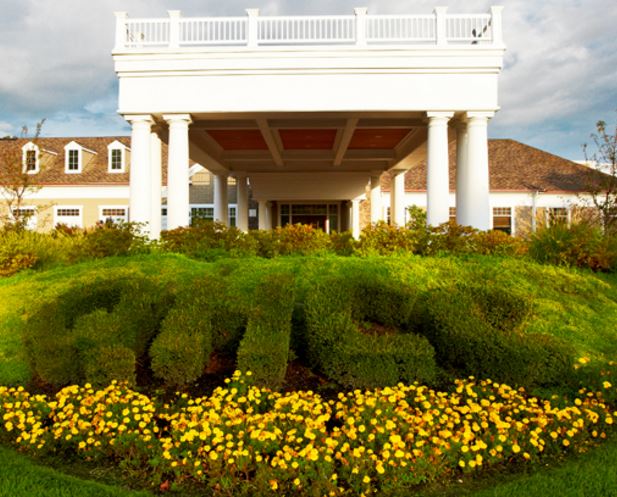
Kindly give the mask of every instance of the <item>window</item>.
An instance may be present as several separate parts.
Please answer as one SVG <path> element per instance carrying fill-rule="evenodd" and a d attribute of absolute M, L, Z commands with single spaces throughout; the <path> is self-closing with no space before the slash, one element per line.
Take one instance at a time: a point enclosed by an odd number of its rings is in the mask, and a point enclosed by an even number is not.
<path fill-rule="evenodd" d="M 72 141 L 64 147 L 65 153 L 65 173 L 70 174 L 76 174 L 81 173 L 82 167 L 83 151 L 83 147 L 76 142 Z"/>
<path fill-rule="evenodd" d="M 30 142 L 25 145 L 22 149 L 23 171 L 29 174 L 36 174 L 39 170 L 39 165 L 40 160 L 38 147 L 34 143 Z"/>
<path fill-rule="evenodd" d="M 122 143 L 116 140 L 107 146 L 108 152 L 108 172 L 113 173 L 124 173 L 125 171 L 126 155 L 127 147 Z"/>
<path fill-rule="evenodd" d="M 302 224 L 311 225 L 328 233 L 339 230 L 339 204 L 280 204 L 279 211 L 280 221 L 280 225 L 284 226 L 288 224 Z"/>
<path fill-rule="evenodd" d="M 190 224 L 193 225 L 194 221 L 199 219 L 200 220 L 205 220 L 212 221 L 214 218 L 214 207 L 206 207 L 200 206 L 198 207 L 191 207 L 190 214 Z"/>
<path fill-rule="evenodd" d="M 79 151 L 77 150 L 68 150 L 67 155 L 68 153 L 67 162 L 67 171 L 79 171 L 80 167 L 79 160 Z"/>
<path fill-rule="evenodd" d="M 13 219 L 22 221 L 24 226 L 29 230 L 36 230 L 37 226 L 37 220 L 36 211 L 34 207 L 22 207 L 20 208 L 14 208 L 12 212 L 13 212 Z"/>
<path fill-rule="evenodd" d="M 493 207 L 493 229 L 495 230 L 502 231 L 508 234 L 512 234 L 512 209 L 509 207 Z"/>
<path fill-rule="evenodd" d="M 108 207 L 101 207 L 100 212 L 99 219 L 101 222 L 112 221 L 115 223 L 123 223 L 128 221 L 128 208 L 120 206 L 110 206 Z"/>
<path fill-rule="evenodd" d="M 569 212 L 567 208 L 563 207 L 559 207 L 555 208 L 547 208 L 547 226 L 552 226 L 556 224 L 569 224 Z"/>
<path fill-rule="evenodd" d="M 236 225 L 236 207 L 234 207 L 230 206 L 228 210 L 228 218 L 229 226 L 231 227 L 235 227 Z"/>
<path fill-rule="evenodd" d="M 111 155 L 110 159 L 111 161 L 111 165 L 110 169 L 113 171 L 119 171 L 123 169 L 122 158 L 122 150 L 118 149 L 112 149 L 111 151 Z"/>
<path fill-rule="evenodd" d="M 54 214 L 54 225 L 63 224 L 68 226 L 77 227 L 83 227 L 82 216 L 82 210 L 81 206 L 61 206 L 55 207 Z"/>

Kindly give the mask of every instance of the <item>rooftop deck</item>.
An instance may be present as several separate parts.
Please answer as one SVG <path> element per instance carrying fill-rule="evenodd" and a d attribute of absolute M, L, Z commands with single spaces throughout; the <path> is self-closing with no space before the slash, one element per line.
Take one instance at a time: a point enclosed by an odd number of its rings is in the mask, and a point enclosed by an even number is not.
<path fill-rule="evenodd" d="M 259 47 L 354 46 L 366 48 L 402 45 L 435 46 L 502 46 L 501 7 L 492 7 L 489 13 L 479 14 L 449 14 L 446 7 L 436 7 L 431 15 L 369 15 L 366 8 L 356 8 L 353 15 L 303 16 L 259 16 L 259 9 L 247 9 L 244 17 L 181 17 L 180 11 L 168 11 L 168 18 L 128 18 L 126 12 L 116 12 L 116 35 L 115 52 L 136 49 L 174 49 L 194 47 L 244 47 L 252 49 Z"/>

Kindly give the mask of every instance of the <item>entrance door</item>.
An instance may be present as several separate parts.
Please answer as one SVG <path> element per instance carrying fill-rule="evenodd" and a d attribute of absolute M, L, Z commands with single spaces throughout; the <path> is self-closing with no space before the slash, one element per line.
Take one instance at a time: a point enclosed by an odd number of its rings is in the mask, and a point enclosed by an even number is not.
<path fill-rule="evenodd" d="M 301 224 L 310 225 L 329 233 L 334 230 L 339 231 L 339 203 L 333 203 L 311 204 L 305 203 L 286 203 L 282 202 L 280 205 L 280 225 L 284 226 L 288 224 Z"/>

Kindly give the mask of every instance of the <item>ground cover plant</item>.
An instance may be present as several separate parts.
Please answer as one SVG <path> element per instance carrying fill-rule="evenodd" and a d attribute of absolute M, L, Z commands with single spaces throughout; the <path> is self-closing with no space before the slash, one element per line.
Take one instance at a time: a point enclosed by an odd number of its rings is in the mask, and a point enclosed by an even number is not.
<path fill-rule="evenodd" d="M 297 495 L 393 495 L 441 478 L 473 473 L 485 466 L 517 461 L 539 461 L 548 456 L 583 448 L 591 440 L 605 438 L 615 419 L 610 405 L 617 397 L 617 391 L 607 379 L 598 391 L 579 390 L 577 397 L 569 402 L 544 400 L 530 396 L 524 391 L 491 381 L 457 380 L 450 392 L 440 392 L 418 384 L 342 393 L 330 401 L 311 391 L 281 394 L 250 385 L 250 374 L 237 373 L 207 397 L 193 398 L 183 394 L 164 404 L 116 383 L 102 389 L 73 386 L 61 390 L 54 398 L 31 394 L 20 388 L 0 388 L 0 410 L 3 438 L 32 453 L 73 454 L 80 459 L 116 461 L 153 484 L 176 487 L 189 483 L 203 483 L 217 495 L 265 495 L 282 492 Z"/>

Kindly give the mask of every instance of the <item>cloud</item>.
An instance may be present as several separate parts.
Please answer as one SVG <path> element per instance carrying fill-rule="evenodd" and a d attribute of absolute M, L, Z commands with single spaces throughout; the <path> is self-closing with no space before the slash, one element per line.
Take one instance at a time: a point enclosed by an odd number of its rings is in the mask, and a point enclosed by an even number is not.
<path fill-rule="evenodd" d="M 128 130 L 122 119 L 116 116 L 117 84 L 111 53 L 115 29 L 113 11 L 124 10 L 132 17 L 165 17 L 167 9 L 181 9 L 185 15 L 244 15 L 244 8 L 254 6 L 244 0 L 101 0 L 87 2 L 80 0 L 21 0 L 3 3 L 0 19 L 0 52 L 3 58 L 3 70 L 0 74 L 0 107 L 3 111 L 0 133 L 48 117 L 44 133 L 74 134 L 78 131 L 93 133 L 116 133 Z M 576 154 L 576 147 L 589 136 L 597 119 L 613 122 L 617 105 L 617 39 L 614 35 L 614 27 L 617 23 L 617 9 L 610 8 L 604 0 L 547 0 L 540 2 L 529 0 L 504 0 L 504 32 L 504 36 L 508 49 L 500 82 L 500 103 L 502 109 L 494 119 L 490 129 L 493 136 L 508 136 L 544 145 L 561 154 Z M 264 15 L 313 14 L 350 14 L 358 2 L 354 0 L 264 0 L 255 3 Z M 417 0 L 412 3 L 395 0 L 368 0 L 366 4 L 372 13 L 431 13 L 435 0 Z M 450 12 L 485 12 L 492 2 L 483 0 L 452 0 L 448 2 Z"/>

